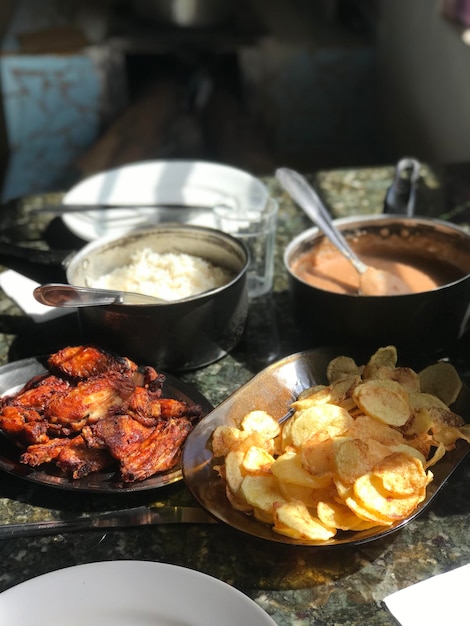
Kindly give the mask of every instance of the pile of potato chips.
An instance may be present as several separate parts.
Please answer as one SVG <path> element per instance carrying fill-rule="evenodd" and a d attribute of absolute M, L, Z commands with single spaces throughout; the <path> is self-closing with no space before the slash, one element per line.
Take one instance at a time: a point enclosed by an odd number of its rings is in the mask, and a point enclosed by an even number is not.
<path fill-rule="evenodd" d="M 223 425 L 216 427 L 212 437 L 212 450 L 216 460 L 215 469 L 225 482 L 227 498 L 232 506 L 271 526 L 274 531 L 289 537 L 319 543 L 332 539 L 338 531 L 358 531 L 377 526 L 386 527 L 409 516 L 425 498 L 427 485 L 434 479 L 430 468 L 462 438 L 470 444 L 470 426 L 449 408 L 459 394 L 462 384 L 456 370 L 448 362 L 439 362 L 418 373 L 407 367 L 397 367 L 397 352 L 394 346 L 379 348 L 366 365 L 358 366 L 353 359 L 344 356 L 333 359 L 326 369 L 328 384 L 306 389 L 292 405 L 293 415 L 281 424 L 264 411 L 254 410 L 245 415 L 239 427 Z"/>

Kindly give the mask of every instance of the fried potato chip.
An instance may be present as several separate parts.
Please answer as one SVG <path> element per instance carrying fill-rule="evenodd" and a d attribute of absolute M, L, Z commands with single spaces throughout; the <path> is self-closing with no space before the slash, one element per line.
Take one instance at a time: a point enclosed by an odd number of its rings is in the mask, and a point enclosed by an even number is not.
<path fill-rule="evenodd" d="M 414 494 L 421 493 L 422 489 L 426 487 L 428 480 L 422 462 L 417 458 L 402 451 L 395 451 L 373 467 L 372 475 L 380 482 L 380 487 L 391 496 L 396 497 L 410 496 Z"/>
<path fill-rule="evenodd" d="M 233 493 L 226 484 L 226 496 L 228 501 L 233 509 L 240 511 L 246 514 L 253 514 L 253 507 L 247 503 L 245 499 L 241 495 Z"/>
<path fill-rule="evenodd" d="M 470 424 L 465 424 L 461 426 L 460 425 L 459 429 L 463 437 L 466 441 L 470 443 Z"/>
<path fill-rule="evenodd" d="M 347 431 L 346 436 L 355 439 L 367 440 L 372 439 L 377 441 L 387 446 L 397 445 L 405 442 L 404 438 L 401 432 L 385 423 L 367 415 L 359 415 L 354 421 L 350 429 Z"/>
<path fill-rule="evenodd" d="M 407 444 L 413 448 L 419 453 L 423 455 L 426 460 L 430 453 L 433 443 L 433 439 L 429 432 L 425 432 L 427 433 L 422 433 L 411 438 L 407 438 Z"/>
<path fill-rule="evenodd" d="M 265 411 L 259 410 L 253 410 L 245 415 L 241 423 L 241 430 L 252 433 L 260 433 L 270 438 L 275 438 L 280 432 L 280 425 L 274 418 Z"/>
<path fill-rule="evenodd" d="M 308 393 L 303 392 L 299 395 L 299 399 L 291 405 L 295 410 L 302 410 L 315 405 L 330 403 L 328 404 L 339 404 L 352 395 L 352 391 L 361 381 L 360 375 L 347 375 L 334 381 L 327 386 L 316 387 L 315 390 Z"/>
<path fill-rule="evenodd" d="M 322 384 L 317 384 L 303 390 L 299 393 L 298 398 L 299 400 L 303 399 L 320 392 L 324 390 L 328 390 L 328 385 Z"/>
<path fill-rule="evenodd" d="M 304 539 L 316 542 L 323 542 L 335 536 L 336 529 L 325 526 L 319 519 L 312 516 L 304 502 L 300 501 L 292 501 L 276 507 L 274 515 L 274 523 L 273 530 L 278 533 L 298 539 Z"/>
<path fill-rule="evenodd" d="M 403 389 L 409 392 L 419 392 L 421 388 L 419 375 L 412 369 L 407 367 L 398 367 L 392 368 L 384 366 L 377 367 L 375 374 L 375 378 L 380 379 L 386 379 L 393 380 L 399 383 Z"/>
<path fill-rule="evenodd" d="M 336 443 L 335 448 L 334 461 L 336 470 L 336 474 L 343 483 L 348 484 L 352 484 L 360 476 L 371 471 L 374 466 L 391 453 L 390 448 L 374 440 L 349 439 L 345 439 Z"/>
<path fill-rule="evenodd" d="M 282 452 L 287 451 L 293 448 L 292 438 L 291 433 L 293 420 L 291 416 L 291 418 L 284 422 L 283 421 L 280 438 L 281 443 L 280 447 Z"/>
<path fill-rule="evenodd" d="M 265 474 L 270 472 L 272 464 L 274 463 L 275 458 L 264 449 L 257 446 L 251 446 L 244 455 L 242 462 L 242 470 L 248 474 Z"/>
<path fill-rule="evenodd" d="M 362 526 L 364 520 L 362 520 L 344 504 L 336 502 L 333 500 L 321 500 L 317 506 L 317 515 L 319 519 L 325 526 L 339 530 L 347 531 L 350 530 L 355 530 Z"/>
<path fill-rule="evenodd" d="M 232 493 L 237 494 L 239 491 L 245 475 L 243 468 L 243 461 L 245 456 L 245 452 L 240 450 L 231 450 L 225 458 L 225 479 L 229 488 Z"/>
<path fill-rule="evenodd" d="M 352 485 L 348 485 L 344 483 L 339 479 L 335 479 L 335 483 L 339 497 L 350 510 L 353 511 L 356 516 L 367 523 L 380 526 L 389 526 L 394 522 L 391 520 L 387 520 L 382 516 L 375 514 L 366 508 L 359 502 L 355 496 L 354 490 Z"/>
<path fill-rule="evenodd" d="M 302 500 L 308 507 L 314 506 L 314 492 L 318 491 L 311 488 L 284 481 L 279 481 L 279 489 L 282 495 L 286 501 Z"/>
<path fill-rule="evenodd" d="M 252 446 L 262 448 L 271 454 L 273 454 L 275 447 L 275 440 L 264 433 L 260 432 L 248 432 L 242 431 L 243 435 L 232 450 L 238 450 L 246 453 Z"/>
<path fill-rule="evenodd" d="M 460 427 L 464 425 L 464 421 L 462 417 L 449 409 L 443 410 L 439 410 L 431 409 L 431 413 L 433 420 L 433 428 L 438 428 L 442 426 L 453 426 Z"/>
<path fill-rule="evenodd" d="M 339 380 L 333 382 L 330 386 L 331 403 L 340 405 L 344 402 L 352 397 L 352 393 L 355 388 L 361 381 L 361 377 L 357 375 L 352 375 L 343 378 Z"/>
<path fill-rule="evenodd" d="M 384 367 L 394 369 L 396 366 L 398 358 L 396 347 L 391 345 L 389 346 L 379 348 L 371 357 L 363 369 L 362 376 L 364 380 L 376 377 L 377 370 L 378 370 Z"/>
<path fill-rule="evenodd" d="M 286 452 L 275 460 L 271 466 L 271 470 L 274 476 L 281 482 L 286 482 L 314 489 L 322 488 L 330 483 L 330 477 L 321 476 L 317 477 L 305 469 L 302 463 L 302 458 L 300 453 L 292 452 Z"/>
<path fill-rule="evenodd" d="M 295 410 L 302 410 L 318 404 L 324 404 L 331 401 L 331 395 L 330 386 L 320 385 L 305 390 L 301 393 L 296 401 L 292 403 L 291 407 Z"/>
<path fill-rule="evenodd" d="M 220 425 L 214 430 L 211 441 L 213 453 L 215 457 L 226 456 L 230 450 L 234 449 L 242 439 L 246 438 L 247 434 L 244 433 L 238 428 L 226 425 Z"/>
<path fill-rule="evenodd" d="M 326 373 L 327 379 L 330 384 L 343 378 L 351 376 L 361 375 L 362 368 L 356 364 L 356 362 L 351 357 L 343 356 L 339 356 L 330 361 L 327 367 Z"/>
<path fill-rule="evenodd" d="M 462 439 L 470 443 L 470 436 L 464 433 L 466 431 L 454 426 L 443 426 L 433 431 L 433 442 L 439 444 L 443 444 L 448 451 L 454 449 L 457 440 Z"/>
<path fill-rule="evenodd" d="M 438 461 L 444 457 L 446 453 L 446 449 L 444 445 L 443 444 L 439 444 L 436 449 L 435 447 L 434 453 L 431 457 L 427 459 L 425 466 L 426 469 L 435 465 Z"/>
<path fill-rule="evenodd" d="M 428 432 L 432 426 L 433 420 L 430 412 L 425 406 L 420 408 L 412 409 L 412 413 L 404 429 L 405 436 L 410 436 L 422 434 Z"/>
<path fill-rule="evenodd" d="M 340 439 L 336 438 L 330 438 L 321 442 L 309 444 L 303 447 L 300 453 L 303 467 L 309 472 L 317 477 L 331 477 L 336 468 L 334 457 L 335 455 L 335 446 L 339 444 Z"/>
<path fill-rule="evenodd" d="M 441 409 L 445 411 L 448 410 L 447 405 L 436 395 L 425 392 L 413 392 L 408 394 L 408 400 L 413 411 L 415 411 L 423 408 L 430 409 L 436 408 Z"/>
<path fill-rule="evenodd" d="M 436 396 L 448 406 L 454 403 L 458 397 L 462 387 L 462 382 L 458 373 L 454 366 L 447 362 L 441 361 L 427 367 L 419 372 L 420 388 L 422 392 L 431 394 Z"/>
<path fill-rule="evenodd" d="M 267 523 L 273 523 L 273 513 L 275 505 L 283 504 L 285 500 L 279 488 L 278 483 L 275 477 L 271 475 L 248 475 L 243 478 L 240 488 L 240 496 L 250 505 L 254 508 L 254 515 L 258 509 L 258 518 Z"/>
<path fill-rule="evenodd" d="M 312 490 L 311 499 L 308 506 L 311 511 L 315 512 L 320 502 L 338 502 L 338 497 L 337 490 L 332 480 L 328 485 L 321 489 Z"/>
<path fill-rule="evenodd" d="M 353 486 L 353 490 L 355 498 L 359 506 L 384 522 L 392 523 L 406 518 L 415 510 L 418 505 L 425 497 L 426 490 L 424 486 L 419 492 L 403 497 L 390 497 L 390 493 L 384 489 L 382 483 L 374 473 L 369 473 L 361 476 L 356 480 Z"/>
<path fill-rule="evenodd" d="M 403 426 L 408 420 L 411 414 L 411 409 L 408 400 L 408 393 L 396 381 L 380 379 L 370 379 L 357 386 L 353 394 L 354 400 L 364 413 L 385 423 L 394 426 Z"/>
<path fill-rule="evenodd" d="M 312 406 L 326 404 L 335 404 L 340 405 L 351 397 L 353 389 L 362 381 L 359 375 L 350 375 L 339 379 L 327 386 L 323 386 L 310 393 L 302 393 L 297 400 L 291 405 L 294 410 L 299 411 L 309 408 Z"/>
<path fill-rule="evenodd" d="M 408 444 L 399 444 L 390 446 L 392 452 L 402 452 L 416 458 L 422 463 L 425 468 L 427 455 L 424 455 L 420 450 L 413 446 Z"/>
<path fill-rule="evenodd" d="M 370 529 L 376 527 L 378 524 L 375 522 L 364 520 L 360 520 L 356 527 L 357 528 L 351 529 L 357 532 Z"/>
<path fill-rule="evenodd" d="M 340 436 L 350 428 L 354 420 L 345 409 L 332 404 L 325 404 L 318 406 L 313 406 L 297 413 L 291 419 L 290 436 L 293 446 L 298 449 L 309 443 L 319 442 L 336 436 Z"/>

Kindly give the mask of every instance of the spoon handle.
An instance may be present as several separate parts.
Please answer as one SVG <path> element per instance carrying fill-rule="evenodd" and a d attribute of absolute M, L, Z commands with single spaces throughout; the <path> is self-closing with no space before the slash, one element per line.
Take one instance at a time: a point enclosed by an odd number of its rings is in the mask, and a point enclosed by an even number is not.
<path fill-rule="evenodd" d="M 310 218 L 330 240 L 337 248 L 353 265 L 359 273 L 364 273 L 368 267 L 353 253 L 342 233 L 333 226 L 331 216 L 318 195 L 303 176 L 293 170 L 286 168 L 280 168 L 276 170 L 276 176 L 281 185 L 301 207 Z"/>
<path fill-rule="evenodd" d="M 90 288 L 60 283 L 49 283 L 38 286 L 34 289 L 33 294 L 36 300 L 42 304 L 49 306 L 64 307 L 70 307 L 74 308 L 79 307 L 111 305 L 112 304 L 159 304 L 161 301 L 153 297 L 131 292 L 119 292 L 110 290 Z"/>

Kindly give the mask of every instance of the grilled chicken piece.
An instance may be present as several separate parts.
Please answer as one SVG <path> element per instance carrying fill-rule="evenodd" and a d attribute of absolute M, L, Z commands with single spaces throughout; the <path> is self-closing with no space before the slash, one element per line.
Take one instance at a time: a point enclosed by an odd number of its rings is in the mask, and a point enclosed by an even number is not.
<path fill-rule="evenodd" d="M 179 459 L 181 446 L 192 428 L 191 422 L 185 418 L 159 419 L 154 427 L 146 427 L 129 415 L 121 415 L 101 420 L 91 427 L 83 430 L 83 434 L 89 445 L 107 448 L 113 457 L 119 461 L 121 468 L 121 476 L 125 482 L 140 481 L 159 472 L 167 470 L 174 466 Z"/>
<path fill-rule="evenodd" d="M 156 425 L 157 421 L 161 414 L 161 408 L 159 400 L 152 401 L 152 395 L 144 387 L 136 387 L 136 388 L 130 399 L 126 413 L 146 427 L 151 427 Z"/>
<path fill-rule="evenodd" d="M 48 364 L 51 369 L 71 378 L 82 379 L 101 374 L 108 371 L 129 372 L 133 372 L 137 370 L 137 365 L 128 358 L 116 356 L 98 348 L 89 346 L 76 346 L 72 347 L 67 347 L 51 355 L 48 360 Z"/>
<path fill-rule="evenodd" d="M 119 459 L 122 455 L 124 450 L 130 445 L 138 444 L 148 438 L 154 427 L 149 427 L 144 425 L 130 415 L 120 415 L 110 416 L 100 420 L 94 424 L 86 427 L 81 431 L 87 443 L 90 447 L 101 448 L 107 448 L 113 457 Z"/>
<path fill-rule="evenodd" d="M 49 374 L 43 374 L 33 378 L 16 394 L 2 398 L 2 406 L 21 406 L 35 409 L 38 411 L 42 411 L 51 398 L 58 394 L 64 393 L 70 389 L 70 383 L 65 380 Z"/>
<path fill-rule="evenodd" d="M 189 405 L 185 402 L 169 398 L 160 398 L 158 401 L 160 405 L 161 414 L 163 418 L 180 417 L 186 417 L 191 420 L 200 419 L 203 415 L 202 408 L 198 405 Z"/>
<path fill-rule="evenodd" d="M 35 409 L 31 408 L 15 406 L 4 406 L 0 412 L 0 428 L 8 438 L 14 441 L 21 447 L 35 443 L 43 443 L 48 441 L 48 424 L 43 418 Z"/>
<path fill-rule="evenodd" d="M 60 453 L 63 447 L 65 447 L 69 441 L 67 438 L 53 438 L 46 442 L 30 445 L 20 457 L 20 461 L 30 466 L 35 467 L 45 464 L 50 463 L 56 459 Z"/>
<path fill-rule="evenodd" d="M 198 406 L 191 406 L 184 402 L 175 399 L 158 397 L 156 398 L 145 388 L 137 387 L 129 403 L 126 413 L 130 415 L 145 426 L 155 426 L 157 422 L 158 418 L 186 417 L 190 420 L 199 419 L 202 415 L 202 409 Z"/>
<path fill-rule="evenodd" d="M 159 472 L 168 470 L 175 466 L 181 457 L 181 447 L 193 427 L 187 418 L 172 418 L 168 420 L 160 420 L 147 439 L 140 443 L 140 445 L 134 444 L 126 447 L 123 451 L 123 456 L 119 459 L 121 466 L 121 476 L 125 482 L 141 481 Z"/>
<path fill-rule="evenodd" d="M 150 394 L 151 394 L 156 398 L 161 396 L 163 385 L 165 381 L 165 375 L 157 372 L 152 366 L 145 366 L 144 367 L 140 367 L 135 371 L 133 375 L 136 385 L 146 388 Z"/>
<path fill-rule="evenodd" d="M 53 397 L 45 409 L 45 418 L 53 424 L 60 424 L 63 429 L 63 434 L 78 432 L 87 424 L 94 423 L 108 414 L 117 411 L 123 407 L 132 394 L 135 388 L 135 384 L 132 378 L 120 372 L 111 372 L 80 382 L 66 394 Z"/>
<path fill-rule="evenodd" d="M 56 461 L 57 466 L 75 479 L 82 478 L 92 473 L 105 470 L 114 465 L 115 461 L 107 450 L 88 447 L 82 435 L 79 435 L 69 440 L 65 446 L 61 448 Z"/>

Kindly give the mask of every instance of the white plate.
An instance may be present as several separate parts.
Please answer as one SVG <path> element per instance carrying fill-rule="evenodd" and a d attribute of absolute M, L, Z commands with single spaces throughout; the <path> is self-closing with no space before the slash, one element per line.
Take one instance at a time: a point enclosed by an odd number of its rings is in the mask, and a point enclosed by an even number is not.
<path fill-rule="evenodd" d="M 136 228 L 165 221 L 181 221 L 215 227 L 211 208 L 217 204 L 224 204 L 257 207 L 264 206 L 268 196 L 268 190 L 261 181 L 247 172 L 225 165 L 201 161 L 173 160 L 160 160 L 131 164 L 94 175 L 80 182 L 64 196 L 64 204 L 94 205 L 102 204 L 138 207 L 129 209 L 107 209 L 68 214 L 63 216 L 64 223 L 77 236 L 88 241 L 107 235 L 120 235 Z M 182 211 L 172 209 L 156 211 L 138 206 L 150 204 L 170 204 L 207 207 L 207 212 Z"/>
<path fill-rule="evenodd" d="M 252 600 L 236 589 L 217 579 L 190 569 L 172 565 L 143 561 L 109 561 L 75 566 L 43 575 L 20 584 L 0 594 L 0 623 L 13 626 L 201 626 L 239 626 L 243 624 L 251 626 L 275 626 L 275 622 Z"/>

